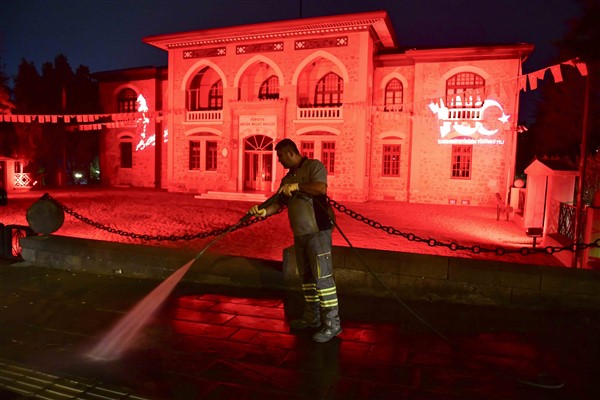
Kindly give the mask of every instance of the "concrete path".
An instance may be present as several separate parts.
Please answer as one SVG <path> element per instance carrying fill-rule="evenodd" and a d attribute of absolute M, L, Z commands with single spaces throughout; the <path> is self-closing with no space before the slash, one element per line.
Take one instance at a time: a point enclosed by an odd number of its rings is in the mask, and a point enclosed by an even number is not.
<path fill-rule="evenodd" d="M 340 297 L 343 334 L 324 345 L 312 342 L 309 332 L 289 332 L 288 320 L 300 309 L 299 293 L 202 286 L 182 281 L 122 357 L 110 362 L 91 361 L 84 355 L 112 326 L 161 282 L 5 264 L 0 267 L 0 399 L 40 398 L 175 399 L 423 399 L 600 399 L 600 384 L 597 377 L 600 364 L 600 312 L 584 310 L 543 311 L 448 304 L 409 303 L 413 310 L 442 333 L 453 345 L 449 344 L 421 323 L 398 302 L 367 298 Z M 557 389 L 543 389 L 520 383 L 519 379 L 530 380 L 542 386 L 565 386 Z"/>

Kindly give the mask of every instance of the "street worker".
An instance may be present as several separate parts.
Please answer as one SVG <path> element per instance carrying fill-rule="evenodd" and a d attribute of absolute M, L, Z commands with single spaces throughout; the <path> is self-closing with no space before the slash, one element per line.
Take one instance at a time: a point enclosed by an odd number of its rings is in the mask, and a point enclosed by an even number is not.
<path fill-rule="evenodd" d="M 278 212 L 287 205 L 290 225 L 294 238 L 296 264 L 301 278 L 304 301 L 304 310 L 301 317 L 290 321 L 291 329 L 320 328 L 311 336 L 315 342 L 326 342 L 342 332 L 339 315 L 338 302 L 332 264 L 332 223 L 333 213 L 326 199 L 327 185 L 327 171 L 324 165 L 318 160 L 301 156 L 296 144 L 291 139 L 282 139 L 275 147 L 279 163 L 289 171 L 282 179 L 278 191 L 278 201 L 263 209 L 256 205 L 247 212 L 253 216 L 264 217 Z"/>

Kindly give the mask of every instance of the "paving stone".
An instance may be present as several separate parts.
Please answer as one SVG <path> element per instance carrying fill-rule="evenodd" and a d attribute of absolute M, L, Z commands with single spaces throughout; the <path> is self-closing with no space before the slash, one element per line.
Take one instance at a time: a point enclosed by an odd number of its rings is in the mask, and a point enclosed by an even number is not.
<path fill-rule="evenodd" d="M 139 334 L 135 343 L 118 359 L 108 362 L 90 361 L 84 352 L 102 338 L 108 329 L 157 286 L 157 282 L 124 277 L 99 278 L 93 274 L 29 267 L 0 269 L 0 361 L 69 378 L 84 378 L 130 388 L 138 395 L 150 399 L 237 399 L 411 399 L 598 399 L 597 371 L 600 354 L 600 313 L 587 309 L 547 309 L 541 310 L 453 304 L 438 302 L 409 302 L 411 309 L 446 336 L 453 344 L 446 342 L 399 304 L 390 300 L 340 295 L 343 333 L 325 344 L 311 341 L 311 330 L 290 332 L 287 319 L 301 310 L 298 294 L 242 288 L 211 286 L 187 283 L 176 287 L 168 299 Z M 537 380 L 566 384 L 562 389 L 539 389 L 519 382 L 519 378 L 533 384 Z M 0 379 L 0 397 L 7 390 Z"/>

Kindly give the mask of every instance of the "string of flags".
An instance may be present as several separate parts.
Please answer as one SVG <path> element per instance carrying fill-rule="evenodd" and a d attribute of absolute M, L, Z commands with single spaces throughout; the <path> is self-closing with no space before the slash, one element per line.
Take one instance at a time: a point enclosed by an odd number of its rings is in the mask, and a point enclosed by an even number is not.
<path fill-rule="evenodd" d="M 143 113 L 143 118 L 140 118 L 141 112 L 100 114 L 56 114 L 50 115 L 30 114 L 0 114 L 0 122 L 19 123 L 56 123 L 60 120 L 66 124 L 70 124 L 69 129 L 78 129 L 84 131 L 107 129 L 114 129 L 131 127 L 141 122 L 147 123 L 149 119 L 153 119 L 157 122 L 162 122 L 168 115 L 184 115 L 188 111 L 184 109 L 176 109 L 172 111 L 147 111 Z M 563 82 L 561 65 L 575 67 L 582 76 L 588 76 L 587 64 L 576 58 L 529 73 L 498 82 L 493 82 L 476 90 L 483 90 L 490 94 L 494 93 L 500 95 L 503 89 L 505 93 L 526 92 L 529 85 L 529 90 L 536 90 L 538 86 L 538 81 L 545 79 L 546 73 L 550 71 L 555 83 Z M 391 115 L 412 108 L 416 103 L 426 105 L 434 101 L 438 101 L 439 97 L 430 99 L 424 99 L 414 103 L 404 103 L 400 105 L 394 105 L 395 109 L 390 109 L 390 105 L 371 105 L 372 111 L 393 111 L 385 119 L 389 119 Z M 367 102 L 344 103 L 343 108 L 363 108 L 367 106 Z M 468 91 L 463 94 L 469 96 Z"/>

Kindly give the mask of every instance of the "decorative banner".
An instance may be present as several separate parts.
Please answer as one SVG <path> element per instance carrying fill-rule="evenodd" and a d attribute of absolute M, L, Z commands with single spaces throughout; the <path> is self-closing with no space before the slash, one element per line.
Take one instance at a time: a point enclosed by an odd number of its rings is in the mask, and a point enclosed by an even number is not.
<path fill-rule="evenodd" d="M 440 139 L 438 139 L 438 144 L 464 144 L 465 139 L 468 143 L 488 144 L 504 144 L 504 140 L 487 138 L 496 134 L 502 125 L 507 123 L 511 116 L 505 114 L 501 104 L 494 100 L 488 99 L 482 102 L 480 107 L 463 107 L 459 97 L 456 97 L 456 104 L 458 107 L 447 108 L 442 98 L 439 103 L 430 102 L 429 107 L 433 114 L 437 115 L 439 121 Z"/>
<path fill-rule="evenodd" d="M 14 123 L 58 123 L 60 118 L 65 124 L 70 124 L 75 120 L 79 125 L 66 127 L 71 129 L 90 130 L 99 130 L 103 128 L 113 129 L 121 127 L 125 124 L 135 124 L 141 121 L 144 125 L 148 124 L 150 119 L 154 119 L 158 122 L 163 121 L 165 116 L 171 115 L 180 116 L 185 114 L 187 110 L 180 108 L 168 111 L 149 111 L 145 105 L 145 111 L 134 113 L 92 114 L 47 115 L 5 114 L 0 116 L 0 121 Z M 510 79 L 491 83 L 483 88 L 488 92 L 500 96 L 500 90 L 513 95 L 514 89 L 527 91 L 527 82 L 529 81 L 530 90 L 535 90 L 537 86 L 537 80 L 543 80 L 546 72 L 550 68 L 555 83 L 563 82 L 563 78 L 560 69 L 561 65 L 575 67 L 583 77 L 588 75 L 587 65 L 583 62 L 576 58 L 524 75 L 520 75 Z M 404 103 L 402 109 L 397 112 L 386 113 L 384 119 L 398 119 L 397 114 L 404 110 L 410 110 L 410 106 L 429 105 L 441 100 L 437 98 L 432 98 L 413 103 Z M 349 109 L 370 107 L 374 110 L 381 111 L 387 111 L 384 105 L 369 106 L 363 102 L 345 103 L 343 107 Z M 85 123 L 96 122 L 101 119 L 107 120 L 103 122 L 85 125 L 80 124 Z M 480 127 L 471 126 L 467 131 L 475 128 L 483 132 Z M 472 94 L 467 91 L 463 95 L 468 96 Z M 438 105 L 439 110 L 443 109 Z M 263 128 L 268 130 L 273 128 Z M 269 118 L 273 116 L 265 116 Z"/>
<path fill-rule="evenodd" d="M 563 82 L 562 81 L 562 74 L 560 69 L 560 65 L 555 65 L 551 67 L 550 67 L 555 83 Z"/>

